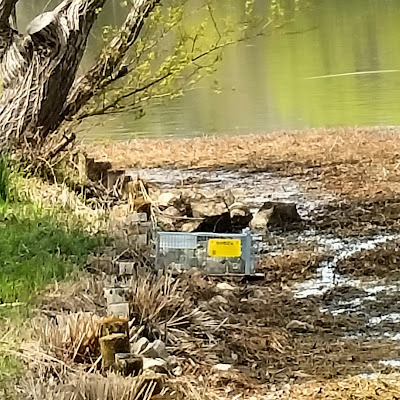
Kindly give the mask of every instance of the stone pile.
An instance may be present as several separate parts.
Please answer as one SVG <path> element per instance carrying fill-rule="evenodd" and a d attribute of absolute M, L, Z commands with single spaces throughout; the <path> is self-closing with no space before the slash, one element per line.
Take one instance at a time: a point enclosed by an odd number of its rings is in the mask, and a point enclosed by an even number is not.
<path fill-rule="evenodd" d="M 241 232 L 244 228 L 249 227 L 254 231 L 264 233 L 271 229 L 281 229 L 285 230 L 297 227 L 301 224 L 301 219 L 297 211 L 296 205 L 292 203 L 272 202 L 267 202 L 253 215 L 246 203 L 235 198 L 231 190 L 202 192 L 195 190 L 175 189 L 168 192 L 162 192 L 155 203 L 157 208 L 157 218 L 159 226 L 165 231 L 230 233 Z"/>
<path fill-rule="evenodd" d="M 141 212 L 131 211 L 128 204 L 114 206 L 110 214 L 109 230 L 112 235 L 119 245 L 119 247 L 128 246 L 136 248 L 142 248 L 148 246 L 151 238 L 152 230 L 152 224 L 147 213 Z"/>

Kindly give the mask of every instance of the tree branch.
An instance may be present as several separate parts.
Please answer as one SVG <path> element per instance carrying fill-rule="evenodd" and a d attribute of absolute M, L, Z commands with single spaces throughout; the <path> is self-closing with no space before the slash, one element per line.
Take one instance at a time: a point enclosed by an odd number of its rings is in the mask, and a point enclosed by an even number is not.
<path fill-rule="evenodd" d="M 161 0 L 134 0 L 132 7 L 123 25 L 120 29 L 116 37 L 103 50 L 96 63 L 85 75 L 77 80 L 72 88 L 65 108 L 63 114 L 65 118 L 70 118 L 74 116 L 93 96 L 96 89 L 103 88 L 114 81 L 113 76 L 120 74 L 121 64 L 126 54 L 138 37 L 149 14 Z"/>
<path fill-rule="evenodd" d="M 3 91 L 0 102 L 0 148 L 8 143 L 26 143 L 26 148 L 40 148 L 48 137 L 58 128 L 63 120 L 62 111 L 73 83 L 86 46 L 88 35 L 98 14 L 98 9 L 102 7 L 107 0 L 63 0 L 54 10 L 40 15 L 31 22 L 27 29 L 27 35 L 23 37 L 11 29 L 6 21 L 0 21 L 0 72 L 2 76 Z M 0 16 L 6 19 L 11 7 L 11 1 L 15 6 L 16 0 L 0 0 Z"/>
<path fill-rule="evenodd" d="M 0 23 L 5 23 L 9 25 L 9 21 L 11 16 L 15 11 L 16 3 L 20 0 L 0 0 Z"/>
<path fill-rule="evenodd" d="M 1 62 L 5 54 L 9 48 L 12 44 L 15 36 L 18 33 L 14 31 L 10 25 L 10 17 L 15 14 L 15 7 L 18 0 L 0 0 L 0 62 Z"/>

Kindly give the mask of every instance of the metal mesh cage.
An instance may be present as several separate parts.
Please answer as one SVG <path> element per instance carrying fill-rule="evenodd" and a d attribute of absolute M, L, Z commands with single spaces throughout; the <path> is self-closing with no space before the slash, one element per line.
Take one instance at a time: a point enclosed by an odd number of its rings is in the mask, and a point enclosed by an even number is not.
<path fill-rule="evenodd" d="M 254 260 L 252 242 L 252 237 L 250 233 L 234 234 L 194 233 L 162 232 L 158 232 L 157 241 L 156 268 L 174 272 L 181 272 L 193 268 L 197 268 L 205 271 L 206 273 L 219 275 L 228 274 L 233 274 L 250 275 L 254 273 Z"/>

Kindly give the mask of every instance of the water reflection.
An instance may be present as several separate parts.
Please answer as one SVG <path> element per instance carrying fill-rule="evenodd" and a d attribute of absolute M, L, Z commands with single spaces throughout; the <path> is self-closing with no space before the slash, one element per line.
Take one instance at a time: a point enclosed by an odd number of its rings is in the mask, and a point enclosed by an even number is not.
<path fill-rule="evenodd" d="M 102 121 L 102 125 L 87 124 L 86 137 L 101 139 L 124 139 L 137 136 L 187 136 L 209 134 L 230 134 L 262 132 L 274 130 L 339 125 L 394 125 L 400 123 L 400 73 L 395 71 L 400 70 L 400 28 L 398 24 L 400 13 L 399 0 L 310 0 L 311 8 L 298 15 L 295 22 L 273 35 L 231 48 L 226 53 L 217 76 L 223 90 L 219 95 L 212 91 L 213 79 L 201 82 L 197 88 L 186 93 L 184 97 L 164 104 L 155 104 L 147 109 L 147 115 L 139 121 L 129 114 Z M 44 9 L 49 0 L 38 0 L 32 3 L 24 1 L 19 11 L 22 26 L 33 16 Z M 113 22 L 121 18 L 118 0 L 110 3 L 100 22 Z M 101 36 L 96 29 L 91 38 L 92 44 L 86 58 L 87 66 L 100 47 L 94 38 Z M 229 0 L 233 7 L 243 0 Z M 50 9 L 58 0 L 54 0 L 49 3 Z M 376 73 L 363 74 L 364 70 Z"/>

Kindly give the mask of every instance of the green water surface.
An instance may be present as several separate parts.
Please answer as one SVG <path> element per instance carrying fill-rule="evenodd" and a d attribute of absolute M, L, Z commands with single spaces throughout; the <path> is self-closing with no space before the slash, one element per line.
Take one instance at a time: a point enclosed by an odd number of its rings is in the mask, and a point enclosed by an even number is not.
<path fill-rule="evenodd" d="M 216 94 L 212 88 L 212 79 L 202 80 L 196 88 L 185 93 L 184 97 L 162 104 L 154 104 L 146 109 L 146 116 L 138 121 L 130 114 L 109 118 L 100 125 L 91 120 L 85 125 L 83 134 L 86 138 L 119 140 L 136 137 L 182 136 L 254 133 L 285 129 L 355 125 L 398 125 L 400 121 L 400 0 L 310 0 L 310 7 L 298 14 L 294 22 L 274 34 L 233 47 L 226 51 L 223 61 L 216 76 L 222 88 L 222 93 Z M 57 1 L 38 0 L 24 3 L 18 10 L 21 25 Z M 115 23 L 122 15 L 116 0 L 101 15 L 100 23 Z M 86 60 L 87 65 L 97 52 L 96 38 L 100 36 L 99 31 L 94 30 Z M 226 2 L 226 12 L 233 11 L 245 0 L 220 0 Z"/>

